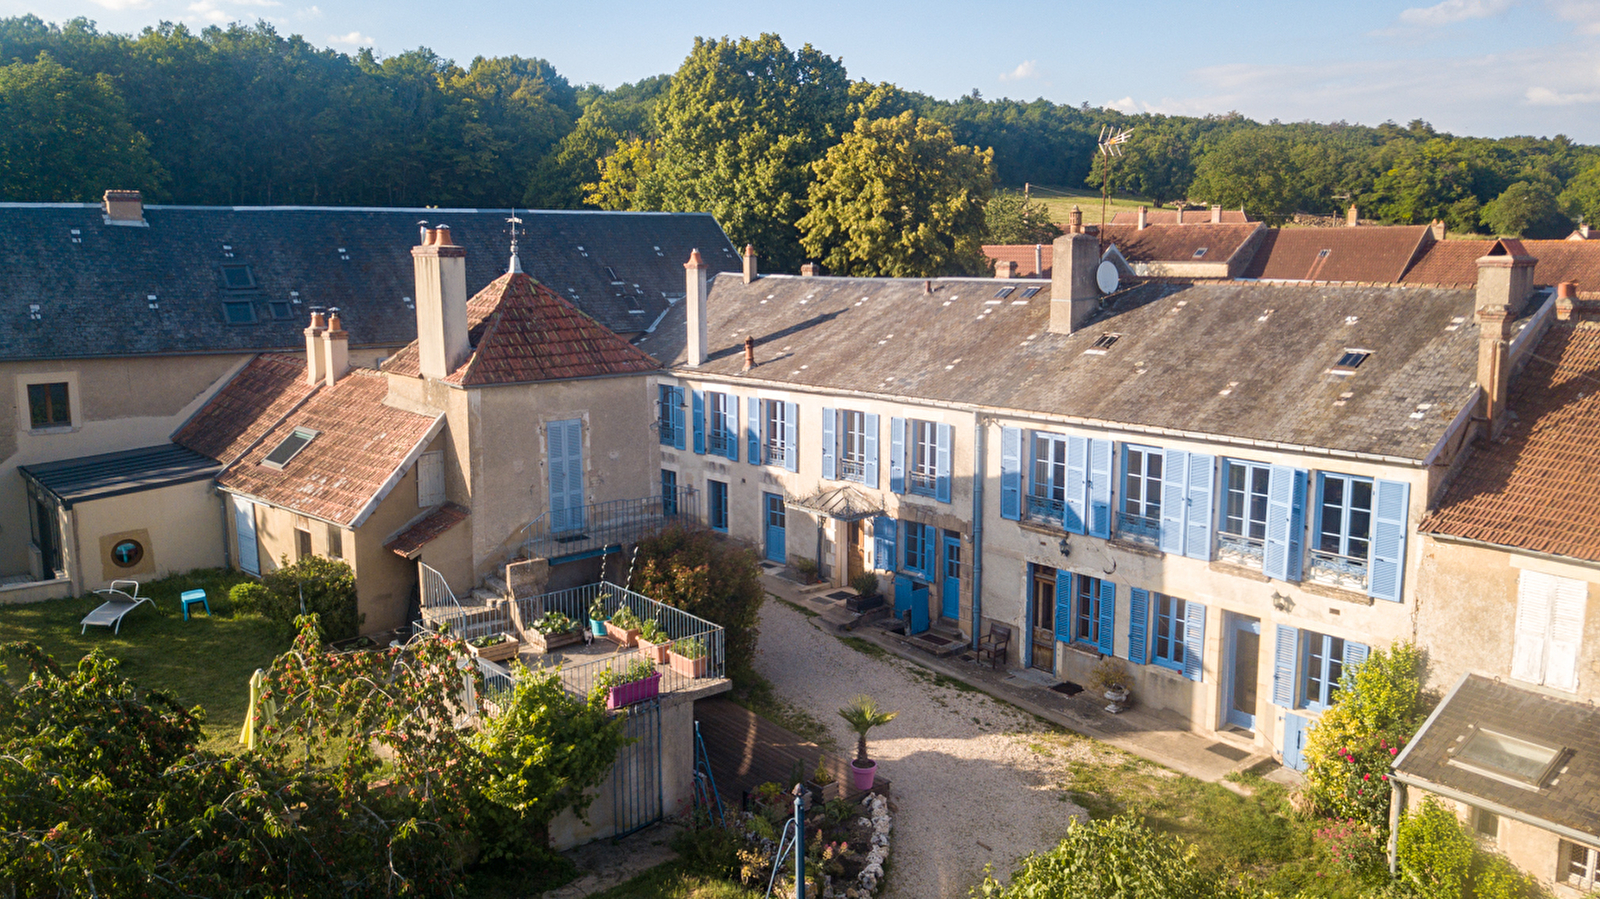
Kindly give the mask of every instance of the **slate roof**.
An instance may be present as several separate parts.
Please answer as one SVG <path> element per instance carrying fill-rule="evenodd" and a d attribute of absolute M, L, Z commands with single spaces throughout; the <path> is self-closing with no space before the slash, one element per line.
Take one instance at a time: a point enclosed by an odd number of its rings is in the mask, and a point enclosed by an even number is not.
<path fill-rule="evenodd" d="M 1289 228 L 1270 229 L 1241 276 L 1247 279 L 1338 282 L 1399 282 L 1426 241 L 1432 241 L 1428 226 L 1360 226 L 1339 228 Z"/>
<path fill-rule="evenodd" d="M 233 462 L 265 434 L 268 429 L 313 392 L 314 386 L 307 383 L 305 358 L 281 354 L 261 354 L 250 361 L 186 423 L 172 437 L 173 442 L 227 464 Z"/>
<path fill-rule="evenodd" d="M 1502 440 L 1477 446 L 1432 514 L 1421 524 L 1421 531 L 1600 562 L 1600 325 L 1553 323 L 1512 385 L 1508 408 L 1516 415 L 1508 421 Z"/>
<path fill-rule="evenodd" d="M 1567 281 L 1577 281 L 1580 296 L 1591 297 L 1600 296 L 1600 242 L 1560 240 L 1521 240 L 1522 252 L 1537 259 L 1534 274 L 1535 286 L 1550 286 Z M 1451 240 L 1430 245 L 1402 279 L 1405 283 L 1473 286 L 1477 278 L 1476 259 L 1488 254 L 1496 240 Z"/>
<path fill-rule="evenodd" d="M 1099 230 L 1102 250 L 1114 244 L 1128 263 L 1164 262 L 1169 263 L 1203 262 L 1208 263 L 1224 263 L 1247 246 L 1252 236 L 1264 227 L 1256 223 L 1182 225 L 1153 225 L 1141 230 L 1131 226 L 1113 225 Z M 1195 255 L 1202 248 L 1206 251 L 1200 258 Z"/>
<path fill-rule="evenodd" d="M 1590 842 L 1600 839 L 1600 708 L 1539 694 L 1471 673 L 1462 678 L 1420 731 L 1396 759 L 1395 770 L 1407 784 L 1420 780 L 1469 797 L 1474 797 L 1534 819 L 1584 834 Z M 1566 762 L 1535 791 L 1511 784 L 1448 763 L 1458 739 L 1471 734 L 1474 727 L 1568 751 Z"/>
<path fill-rule="evenodd" d="M 433 510 L 403 529 L 384 544 L 385 548 L 407 559 L 416 559 L 426 545 L 469 517 L 469 509 L 452 502 L 448 502 Z"/>
<path fill-rule="evenodd" d="M 387 376 L 370 370 L 354 369 L 332 387 L 319 386 L 304 404 L 273 425 L 264 438 L 216 479 L 223 489 L 342 526 L 358 527 L 398 480 L 442 424 L 444 415 L 430 416 L 388 407 L 383 402 L 388 392 Z M 279 470 L 261 464 L 264 458 L 299 426 L 319 433 Z"/>
<path fill-rule="evenodd" d="M 1207 209 L 1189 209 L 1183 211 L 1181 222 L 1177 210 L 1153 208 L 1147 210 L 1146 224 L 1183 224 L 1187 225 L 1211 223 L 1211 211 Z M 1224 210 L 1220 212 L 1221 224 L 1238 224 L 1258 221 L 1241 210 Z M 1137 210 L 1118 210 L 1113 215 L 1111 224 L 1137 226 Z"/>
<path fill-rule="evenodd" d="M 469 337 L 475 352 L 445 380 L 468 387 L 646 372 L 659 367 L 655 360 L 525 273 L 502 275 L 467 302 Z M 416 377 L 420 375 L 417 343 L 412 342 L 384 364 L 384 371 Z"/>
<path fill-rule="evenodd" d="M 142 448 L 75 458 L 20 467 L 24 475 L 55 495 L 67 509 L 78 503 L 210 478 L 223 467 L 214 459 L 180 446 L 165 444 Z"/>
<path fill-rule="evenodd" d="M 1296 285 L 1240 282 L 1144 282 L 1117 293 L 1085 328 L 1068 336 L 1048 332 L 1050 282 L 985 279 L 935 279 L 933 295 L 923 296 L 923 280 L 765 276 L 746 286 L 736 275 L 715 278 L 708 297 L 709 360 L 697 370 L 683 369 L 684 311 L 675 308 L 655 334 L 637 343 L 681 371 L 939 403 L 1055 413 L 1089 420 L 1419 460 L 1425 459 L 1473 393 L 1478 351 L 1471 291 L 1412 288 Z M 1354 374 L 1337 376 L 1328 371 L 1348 346 L 1373 351 Z M 757 368 L 741 375 L 744 336 L 755 336 Z M 1084 353 L 1108 331 L 1123 335 L 1103 356 Z M 1033 298 L 1021 300 L 1024 287 L 1041 287 Z M 1009 298 L 994 297 L 1006 285 L 1018 289 Z"/>
<path fill-rule="evenodd" d="M 418 220 L 450 225 L 455 242 L 467 248 L 467 283 L 486 284 L 505 271 L 509 255 L 508 210 L 388 208 L 144 206 L 145 227 L 106 225 L 98 204 L 0 204 L 0 233 L 5 236 L 6 264 L 0 267 L 0 359 L 18 359 L 296 350 L 302 348 L 309 306 L 338 307 L 353 346 L 401 346 L 415 338 L 414 273 L 409 251 L 418 241 Z M 710 214 L 674 213 L 519 211 L 527 231 L 520 240 L 525 270 L 621 334 L 645 331 L 684 289 L 683 262 L 696 247 L 713 271 L 739 271 L 743 262 Z M 255 286 L 242 291 L 223 287 L 223 264 L 248 264 Z M 257 322 L 231 325 L 224 321 L 223 299 L 251 301 Z"/>

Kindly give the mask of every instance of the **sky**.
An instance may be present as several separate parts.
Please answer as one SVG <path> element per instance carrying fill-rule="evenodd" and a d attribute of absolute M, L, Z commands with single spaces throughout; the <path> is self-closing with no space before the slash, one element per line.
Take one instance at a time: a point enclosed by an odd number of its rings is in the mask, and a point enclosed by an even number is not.
<path fill-rule="evenodd" d="M 422 46 L 464 64 L 476 56 L 520 55 L 547 58 L 571 83 L 612 86 L 677 69 L 696 37 L 749 36 L 775 31 L 792 48 L 807 43 L 843 61 L 850 75 L 950 99 L 966 93 L 1186 115 L 1239 112 L 1258 120 L 1375 123 L 1424 119 L 1445 132 L 1490 137 L 1563 134 L 1585 143 L 1600 143 L 1600 0 L 1445 0 L 1431 5 L 1355 0 L 1336 3 L 1278 2 L 1013 2 L 814 0 L 808 3 L 705 0 L 680 8 L 657 2 L 320 0 L 0 0 L 0 17 L 32 13 L 54 23 L 81 16 L 96 20 L 101 31 L 131 33 L 165 20 L 197 26 L 263 19 L 314 44 L 351 52 L 366 46 L 385 56 Z"/>

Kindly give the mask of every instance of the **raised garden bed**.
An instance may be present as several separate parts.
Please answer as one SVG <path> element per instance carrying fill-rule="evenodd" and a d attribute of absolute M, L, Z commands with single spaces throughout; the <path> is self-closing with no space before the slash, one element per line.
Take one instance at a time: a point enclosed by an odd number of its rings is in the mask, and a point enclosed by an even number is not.
<path fill-rule="evenodd" d="M 854 595 L 845 600 L 847 610 L 858 614 L 885 606 L 885 599 L 880 593 L 869 596 Z"/>
<path fill-rule="evenodd" d="M 581 633 L 569 631 L 548 635 L 543 634 L 535 630 L 527 630 L 525 634 L 529 647 L 534 651 L 542 654 L 550 652 L 555 649 L 581 642 L 582 638 Z"/>
<path fill-rule="evenodd" d="M 472 654 L 485 660 L 499 662 L 508 660 L 516 657 L 520 650 L 520 643 L 509 634 L 502 633 L 489 636 L 500 638 L 495 642 L 486 646 L 475 645 L 487 638 L 476 638 L 468 643 L 468 647 Z"/>

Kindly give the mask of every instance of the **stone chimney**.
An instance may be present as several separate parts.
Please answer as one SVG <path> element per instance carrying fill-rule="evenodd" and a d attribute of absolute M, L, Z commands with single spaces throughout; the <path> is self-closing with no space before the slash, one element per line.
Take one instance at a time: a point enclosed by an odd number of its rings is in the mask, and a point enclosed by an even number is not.
<path fill-rule="evenodd" d="M 466 309 L 465 249 L 453 242 L 448 226 L 426 230 L 424 244 L 413 248 L 420 369 L 424 378 L 442 379 L 459 367 L 471 354 Z"/>
<path fill-rule="evenodd" d="M 686 361 L 689 366 L 698 367 L 706 361 L 707 349 L 707 265 L 695 248 L 684 265 L 686 272 L 686 291 L 685 296 L 687 323 Z M 753 261 L 746 261 L 747 272 L 753 269 Z"/>
<path fill-rule="evenodd" d="M 994 264 L 994 274 L 997 279 L 1010 279 L 1016 277 L 1018 267 L 1016 261 L 1006 260 L 996 260 Z"/>
<path fill-rule="evenodd" d="M 801 267 L 801 277 L 817 277 L 822 275 L 822 268 L 819 263 L 811 262 L 806 262 Z"/>
<path fill-rule="evenodd" d="M 1099 293 L 1095 272 L 1099 262 L 1099 239 L 1094 235 L 1075 233 L 1060 237 L 1053 244 L 1052 294 L 1049 330 L 1055 333 L 1071 333 L 1079 328 L 1096 310 Z"/>
<path fill-rule="evenodd" d="M 1359 211 L 1357 205 L 1353 204 L 1347 209 L 1347 227 L 1355 227 L 1359 225 Z"/>
<path fill-rule="evenodd" d="M 348 334 L 342 327 L 337 307 L 330 310 L 327 329 L 322 336 L 323 365 L 325 382 L 328 386 L 332 386 L 349 371 Z"/>
<path fill-rule="evenodd" d="M 748 244 L 743 253 L 743 279 L 745 284 L 750 284 L 759 277 L 757 267 L 757 254 L 752 245 Z"/>
<path fill-rule="evenodd" d="M 1083 215 L 1081 210 L 1075 203 L 1069 214 L 1069 218 L 1068 233 L 1077 234 L 1083 232 Z"/>
<path fill-rule="evenodd" d="M 1535 259 L 1515 252 L 1521 248 L 1517 242 L 1498 241 L 1489 254 L 1477 260 L 1478 277 L 1476 286 L 1475 317 L 1480 329 L 1480 348 L 1477 378 L 1483 398 L 1479 409 L 1491 439 L 1503 431 L 1510 376 L 1509 339 L 1511 335 L 1510 324 L 1520 313 L 1532 290 Z"/>
<path fill-rule="evenodd" d="M 136 190 L 108 190 L 104 192 L 102 208 L 106 224 L 128 226 L 147 226 L 143 214 L 142 192 Z"/>
<path fill-rule="evenodd" d="M 1174 223 L 1180 225 L 1184 224 L 1184 208 L 1185 204 L 1182 202 L 1175 203 L 1175 216 Z"/>
<path fill-rule="evenodd" d="M 1434 241 L 1438 242 L 1442 242 L 1446 239 L 1447 231 L 1446 225 L 1442 220 L 1436 219 L 1429 226 Z"/>
<path fill-rule="evenodd" d="M 1590 239 L 1590 225 L 1586 223 L 1581 223 L 1577 226 L 1576 233 L 1578 239 L 1586 240 Z"/>
<path fill-rule="evenodd" d="M 1577 282 L 1567 281 L 1557 285 L 1555 305 L 1555 314 L 1557 319 L 1563 321 L 1569 321 L 1574 318 L 1577 304 Z"/>
<path fill-rule="evenodd" d="M 313 310 L 309 327 L 305 329 L 307 365 L 307 384 L 316 385 L 325 381 L 326 365 L 326 357 L 321 348 L 321 337 L 327 328 L 322 312 Z"/>
<path fill-rule="evenodd" d="M 1220 224 L 1222 220 L 1222 207 L 1219 205 L 1212 205 L 1210 208 L 1210 222 L 1213 224 Z"/>
<path fill-rule="evenodd" d="M 1148 225 L 1148 208 L 1142 205 L 1137 208 L 1137 230 L 1143 231 Z"/>

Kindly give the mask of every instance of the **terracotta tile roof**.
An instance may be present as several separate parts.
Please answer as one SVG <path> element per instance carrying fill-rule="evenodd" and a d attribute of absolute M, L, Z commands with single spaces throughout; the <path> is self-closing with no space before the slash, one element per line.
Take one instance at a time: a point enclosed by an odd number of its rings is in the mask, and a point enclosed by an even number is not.
<path fill-rule="evenodd" d="M 1207 223 L 1188 225 L 1153 225 L 1141 230 L 1131 226 L 1113 225 L 1100 230 L 1102 250 L 1114 244 L 1128 263 L 1154 262 L 1177 263 L 1197 262 L 1218 263 L 1227 261 L 1245 245 L 1261 226 L 1255 223 L 1213 224 Z M 1202 249 L 1206 251 L 1200 258 L 1194 255 Z"/>
<path fill-rule="evenodd" d="M 1147 224 L 1181 224 L 1190 225 L 1211 223 L 1211 213 L 1209 209 L 1190 209 L 1183 211 L 1182 222 L 1179 222 L 1177 210 L 1161 209 L 1148 209 L 1146 220 Z M 1241 210 L 1222 210 L 1220 216 L 1220 224 L 1239 224 L 1258 221 Z M 1113 226 L 1128 225 L 1137 226 L 1137 211 L 1118 210 L 1114 213 L 1111 222 Z"/>
<path fill-rule="evenodd" d="M 447 502 L 403 529 L 384 544 L 385 548 L 407 559 L 416 559 L 424 546 L 467 518 L 470 514 L 468 509 L 453 502 Z"/>
<path fill-rule="evenodd" d="M 1401 278 L 1402 283 L 1468 287 L 1475 286 L 1477 275 L 1476 260 L 1487 254 L 1494 244 L 1494 240 L 1445 240 L 1426 247 L 1415 263 Z"/>
<path fill-rule="evenodd" d="M 1522 252 L 1538 260 L 1534 274 L 1535 285 L 1550 286 L 1567 281 L 1578 282 L 1580 297 L 1600 296 L 1600 242 L 1559 240 L 1506 240 L 1506 245 L 1519 244 Z M 1403 279 L 1406 283 L 1448 285 L 1475 285 L 1477 276 L 1476 259 L 1486 255 L 1497 241 L 1491 240 L 1450 240 L 1430 246 Z"/>
<path fill-rule="evenodd" d="M 306 364 L 303 358 L 284 354 L 263 354 L 254 359 L 242 369 L 198 412 L 172 436 L 173 442 L 226 464 L 231 464 L 285 415 L 314 391 L 306 378 Z"/>
<path fill-rule="evenodd" d="M 359 526 L 442 424 L 443 416 L 428 416 L 389 407 L 383 401 L 389 391 L 386 377 L 376 372 L 356 368 L 332 387 L 319 387 L 306 403 L 273 426 L 264 439 L 218 477 L 218 484 L 224 489 L 296 512 L 346 526 Z M 279 470 L 262 464 L 263 459 L 297 428 L 307 428 L 319 433 Z"/>
<path fill-rule="evenodd" d="M 1242 277 L 1249 279 L 1300 281 L 1389 283 L 1399 282 L 1426 239 L 1431 240 L 1428 226 L 1360 226 L 1340 228 L 1293 228 L 1269 230 Z"/>
<path fill-rule="evenodd" d="M 1421 527 L 1422 531 L 1589 560 L 1600 560 L 1600 440 L 1600 325 L 1553 323 L 1513 386 L 1509 407 L 1517 416 L 1508 423 L 1502 441 L 1476 447 L 1437 507 Z"/>
<path fill-rule="evenodd" d="M 1016 276 L 1020 278 L 1030 278 L 1034 277 L 1047 278 L 1051 277 L 1053 265 L 1053 244 L 985 245 L 981 248 L 991 263 L 1002 261 L 1012 261 L 1017 263 Z"/>
<path fill-rule="evenodd" d="M 524 273 L 506 274 L 492 282 L 468 302 L 469 338 L 475 349 L 469 359 L 445 380 L 468 387 L 637 373 L 658 369 L 657 361 Z M 414 341 L 383 365 L 384 371 L 419 377 L 418 347 Z"/>

